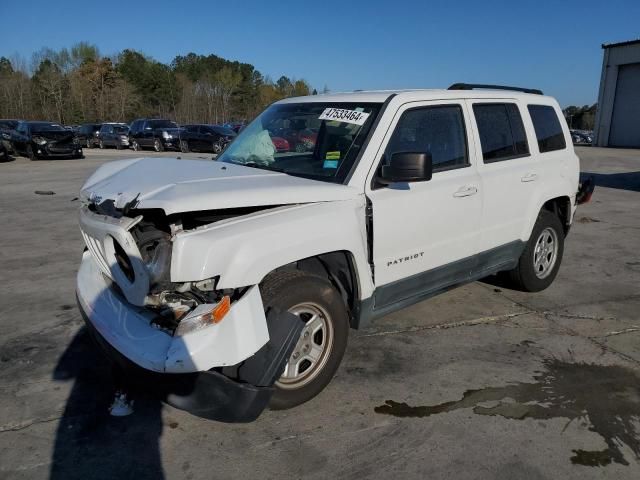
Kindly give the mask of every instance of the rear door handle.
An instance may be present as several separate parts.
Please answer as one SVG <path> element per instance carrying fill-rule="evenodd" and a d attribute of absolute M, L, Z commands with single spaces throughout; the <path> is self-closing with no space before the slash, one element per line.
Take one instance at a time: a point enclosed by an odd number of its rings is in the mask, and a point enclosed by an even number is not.
<path fill-rule="evenodd" d="M 538 177 L 538 175 L 534 173 L 529 173 L 522 177 L 521 176 L 521 181 L 524 182 L 529 182 L 536 181 Z"/>
<path fill-rule="evenodd" d="M 471 196 L 476 194 L 478 190 L 476 187 L 470 186 L 464 186 L 466 187 L 462 187 L 453 194 L 453 196 L 458 198 L 463 197 Z"/>

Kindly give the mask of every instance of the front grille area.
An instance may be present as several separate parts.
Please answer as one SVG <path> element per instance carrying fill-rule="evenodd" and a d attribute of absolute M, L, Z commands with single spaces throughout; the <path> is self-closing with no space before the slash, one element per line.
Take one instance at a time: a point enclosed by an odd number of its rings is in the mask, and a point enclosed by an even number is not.
<path fill-rule="evenodd" d="M 110 278 L 112 278 L 111 269 L 110 271 L 109 265 L 106 259 L 103 243 L 97 239 L 92 237 L 82 230 L 81 232 L 84 240 L 87 247 L 88 248 L 103 274 L 104 274 Z"/>

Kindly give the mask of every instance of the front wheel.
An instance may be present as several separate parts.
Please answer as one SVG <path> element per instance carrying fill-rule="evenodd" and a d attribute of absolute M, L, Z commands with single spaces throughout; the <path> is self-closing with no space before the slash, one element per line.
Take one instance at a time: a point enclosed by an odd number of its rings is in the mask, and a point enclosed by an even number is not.
<path fill-rule="evenodd" d="M 530 237 L 515 269 L 508 272 L 511 283 L 518 289 L 529 292 L 537 292 L 546 289 L 554 280 L 558 272 L 562 259 L 564 247 L 564 230 L 561 222 L 557 215 L 549 211 L 542 210 L 539 215 Z"/>
<path fill-rule="evenodd" d="M 140 147 L 137 141 L 133 140 L 132 143 L 132 149 L 135 151 L 139 151 L 140 149 Z"/>
<path fill-rule="evenodd" d="M 104 149 L 105 147 L 104 143 L 102 139 L 100 139 L 99 142 L 99 147 L 100 149 Z"/>
<path fill-rule="evenodd" d="M 189 145 L 187 140 L 181 140 L 180 143 L 180 148 L 182 153 L 189 153 L 190 150 Z"/>
<path fill-rule="evenodd" d="M 270 407 L 275 410 L 292 408 L 309 400 L 319 394 L 331 380 L 339 366 L 346 348 L 349 330 L 348 313 L 341 295 L 329 281 L 324 278 L 299 271 L 282 271 L 268 275 L 260 286 L 265 309 L 276 308 L 295 314 L 305 326 L 280 378 L 275 384 L 275 391 L 271 399 Z"/>
<path fill-rule="evenodd" d="M 164 149 L 164 147 L 162 143 L 159 139 L 155 139 L 154 142 L 154 150 L 157 152 L 162 152 Z"/>

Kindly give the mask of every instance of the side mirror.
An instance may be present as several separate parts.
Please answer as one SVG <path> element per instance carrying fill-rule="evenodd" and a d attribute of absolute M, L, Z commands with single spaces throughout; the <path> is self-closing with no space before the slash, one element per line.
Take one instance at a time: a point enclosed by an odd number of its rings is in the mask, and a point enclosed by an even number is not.
<path fill-rule="evenodd" d="M 415 182 L 432 180 L 432 155 L 428 152 L 397 152 L 392 155 L 388 165 L 383 165 L 380 177 L 378 179 L 379 183 L 385 184 Z"/>

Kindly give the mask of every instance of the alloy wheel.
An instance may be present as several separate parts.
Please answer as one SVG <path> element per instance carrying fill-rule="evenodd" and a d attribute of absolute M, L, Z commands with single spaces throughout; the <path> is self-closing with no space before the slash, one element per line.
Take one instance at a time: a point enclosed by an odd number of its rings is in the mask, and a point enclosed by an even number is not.
<path fill-rule="evenodd" d="M 534 272 L 538 278 L 542 279 L 546 277 L 552 272 L 556 262 L 558 254 L 558 239 L 557 234 L 554 229 L 547 227 L 540 234 L 535 244 L 533 255 Z"/>
<path fill-rule="evenodd" d="M 324 367 L 331 352 L 334 335 L 332 323 L 329 319 L 328 313 L 316 303 L 303 303 L 290 308 L 289 312 L 299 317 L 305 324 L 298 341 L 286 365 L 283 373 L 275 385 L 282 389 L 297 389 L 307 384 L 317 377 Z"/>

